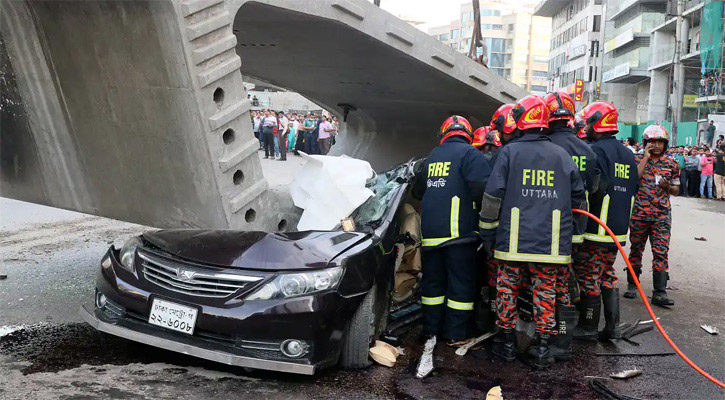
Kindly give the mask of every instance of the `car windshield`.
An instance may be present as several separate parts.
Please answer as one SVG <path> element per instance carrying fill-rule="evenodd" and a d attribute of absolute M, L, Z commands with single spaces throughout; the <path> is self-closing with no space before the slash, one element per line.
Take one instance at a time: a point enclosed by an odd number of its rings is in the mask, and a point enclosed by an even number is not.
<path fill-rule="evenodd" d="M 352 217 L 357 227 L 361 228 L 364 226 L 377 226 L 391 205 L 393 199 L 402 185 L 409 182 L 412 178 L 410 163 L 404 163 L 394 167 L 391 169 L 368 180 L 366 187 L 373 191 L 375 195 L 368 199 L 352 213 Z"/>

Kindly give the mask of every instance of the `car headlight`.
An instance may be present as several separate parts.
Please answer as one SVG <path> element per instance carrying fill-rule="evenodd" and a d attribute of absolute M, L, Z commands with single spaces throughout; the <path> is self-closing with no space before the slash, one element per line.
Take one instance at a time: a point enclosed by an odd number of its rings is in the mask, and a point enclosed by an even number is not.
<path fill-rule="evenodd" d="M 133 237 L 125 242 L 120 251 L 119 256 L 120 262 L 124 269 L 133 272 L 134 270 L 134 266 L 136 249 L 140 246 L 142 246 L 142 240 L 138 237 Z"/>
<path fill-rule="evenodd" d="M 245 300 L 264 300 L 294 297 L 318 292 L 330 289 L 336 287 L 340 281 L 343 274 L 343 267 L 336 267 L 326 269 L 300 273 L 288 273 L 279 275 L 248 296 Z"/>

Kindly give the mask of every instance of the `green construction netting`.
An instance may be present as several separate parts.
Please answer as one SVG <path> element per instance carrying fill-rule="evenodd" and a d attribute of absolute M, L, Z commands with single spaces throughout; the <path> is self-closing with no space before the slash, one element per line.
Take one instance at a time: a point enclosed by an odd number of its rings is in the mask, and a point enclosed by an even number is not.
<path fill-rule="evenodd" d="M 721 68 L 722 61 L 724 21 L 723 2 L 715 0 L 707 0 L 704 6 L 701 25 L 700 43 L 701 72 L 703 75 L 708 72 Z"/>

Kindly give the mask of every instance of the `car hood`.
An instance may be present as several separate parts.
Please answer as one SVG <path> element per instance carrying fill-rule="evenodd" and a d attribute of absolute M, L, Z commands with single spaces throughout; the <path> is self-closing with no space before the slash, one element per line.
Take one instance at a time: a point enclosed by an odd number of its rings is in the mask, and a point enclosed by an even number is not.
<path fill-rule="evenodd" d="M 153 245 L 170 254 L 190 261 L 221 266 L 261 270 L 296 270 L 308 268 L 324 268 L 334 257 L 368 237 L 368 234 L 353 232 L 310 231 L 283 233 L 272 233 L 253 231 L 216 230 L 164 230 L 144 233 L 143 238 Z"/>

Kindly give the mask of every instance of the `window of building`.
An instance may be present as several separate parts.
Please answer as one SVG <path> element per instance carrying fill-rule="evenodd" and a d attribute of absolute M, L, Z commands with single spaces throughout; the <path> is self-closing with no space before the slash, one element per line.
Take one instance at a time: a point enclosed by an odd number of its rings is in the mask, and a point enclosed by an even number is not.
<path fill-rule="evenodd" d="M 533 77 L 546 78 L 548 73 L 545 71 L 533 70 L 532 75 Z"/>
<path fill-rule="evenodd" d="M 599 52 L 599 41 L 597 40 L 593 40 L 595 41 L 591 41 L 590 50 L 590 57 L 597 57 Z"/>
<path fill-rule="evenodd" d="M 503 25 L 499 24 L 493 24 L 492 29 L 495 30 L 501 30 L 503 29 Z"/>
<path fill-rule="evenodd" d="M 451 38 L 453 39 L 457 39 L 458 37 L 459 32 L 458 29 L 454 29 L 456 30 L 451 31 Z"/>
<path fill-rule="evenodd" d="M 449 39 L 449 34 L 442 34 L 440 35 L 439 35 L 438 39 L 441 41 L 448 41 Z"/>
<path fill-rule="evenodd" d="M 600 32 L 601 28 L 601 15 L 594 15 L 593 18 L 593 27 L 592 31 L 595 32 Z"/>
<path fill-rule="evenodd" d="M 592 81 L 594 80 L 593 73 L 593 66 L 589 66 L 589 73 L 587 81 L 591 82 Z"/>
<path fill-rule="evenodd" d="M 532 85 L 531 87 L 531 91 L 534 92 L 544 92 L 544 94 L 547 90 L 547 87 L 542 85 Z"/>
<path fill-rule="evenodd" d="M 466 22 L 468 17 L 468 13 L 463 13 L 461 17 L 461 22 Z"/>

